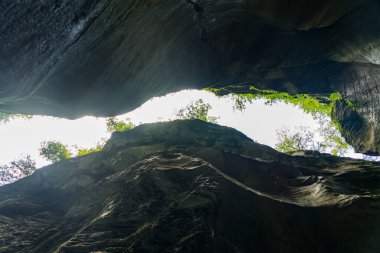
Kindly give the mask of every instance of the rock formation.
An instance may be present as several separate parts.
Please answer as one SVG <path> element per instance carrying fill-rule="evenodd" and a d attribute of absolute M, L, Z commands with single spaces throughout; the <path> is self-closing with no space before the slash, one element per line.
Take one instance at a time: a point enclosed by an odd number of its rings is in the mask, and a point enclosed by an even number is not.
<path fill-rule="evenodd" d="M 72 118 L 84 115 L 113 115 L 133 109 L 151 97 L 186 88 L 219 87 L 234 84 L 245 84 L 297 93 L 327 93 L 338 91 L 356 107 L 356 115 L 361 123 L 359 127 L 353 127 L 357 122 L 348 123 L 350 118 L 342 118 L 346 138 L 358 151 L 378 155 L 380 148 L 380 113 L 379 100 L 380 67 L 380 2 L 376 0 L 293 0 L 289 1 L 269 0 L 218 1 L 214 0 L 131 0 L 17 1 L 5 0 L 0 5 L 0 111 L 56 115 Z M 348 113 L 337 111 L 337 118 Z M 367 132 L 354 132 L 356 128 Z"/>
<path fill-rule="evenodd" d="M 303 152 L 291 155 L 284 154 L 254 142 L 241 133 L 233 129 L 196 120 L 141 125 L 130 131 L 114 133 L 102 152 L 62 161 L 39 170 L 32 175 L 17 182 L 0 188 L 0 252 L 60 252 L 255 252 L 312 253 L 323 252 L 346 253 L 380 253 L 380 164 L 350 159 L 339 158 L 315 152 Z"/>

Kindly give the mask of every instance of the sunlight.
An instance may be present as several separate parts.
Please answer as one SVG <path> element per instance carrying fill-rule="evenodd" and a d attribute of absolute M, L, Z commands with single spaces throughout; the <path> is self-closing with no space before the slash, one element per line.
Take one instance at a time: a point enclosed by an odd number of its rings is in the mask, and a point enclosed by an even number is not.
<path fill-rule="evenodd" d="M 231 96 L 218 97 L 208 91 L 190 90 L 186 90 L 161 97 L 153 98 L 132 112 L 117 116 L 117 120 L 129 118 L 135 125 L 146 123 L 176 119 L 176 112 L 196 99 L 201 99 L 211 105 L 210 115 L 218 117 L 218 124 L 232 127 L 242 132 L 257 142 L 274 147 L 276 143 L 276 130 L 284 126 L 290 129 L 300 126 L 307 126 L 312 132 L 318 128 L 318 124 L 311 115 L 292 105 L 279 102 L 272 105 L 266 105 L 264 99 L 258 99 L 247 105 L 244 111 L 234 111 L 234 101 Z M 44 116 L 35 116 L 31 119 L 17 118 L 0 124 L 0 135 L 2 140 L 0 144 L 0 164 L 6 164 L 28 153 L 36 162 L 38 168 L 51 163 L 39 155 L 39 149 L 43 141 L 58 141 L 66 145 L 72 150 L 76 146 L 80 148 L 92 148 L 102 141 L 111 137 L 106 128 L 106 118 L 86 117 L 75 120 L 64 119 Z M 363 158 L 363 154 L 355 154 L 351 147 L 347 156 L 355 158 Z"/>
<path fill-rule="evenodd" d="M 30 154 L 32 158 L 36 160 L 37 168 L 51 163 L 39 155 L 38 150 L 42 141 L 56 140 L 71 146 L 76 145 L 80 147 L 93 147 L 97 142 L 103 138 L 109 138 L 110 134 L 106 132 L 105 118 L 85 117 L 80 119 L 74 120 L 43 116 L 35 116 L 31 119 L 26 119 L 20 118 L 14 119 L 7 123 L 0 124 L 0 135 L 2 140 L 0 146 L 0 164 L 5 164 L 17 159 L 22 155 Z"/>

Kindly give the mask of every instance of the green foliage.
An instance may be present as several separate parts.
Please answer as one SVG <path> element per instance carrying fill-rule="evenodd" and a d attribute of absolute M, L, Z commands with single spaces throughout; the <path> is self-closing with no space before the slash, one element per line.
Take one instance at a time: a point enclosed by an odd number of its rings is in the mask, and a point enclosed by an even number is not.
<path fill-rule="evenodd" d="M 11 116 L 12 115 L 8 114 L 0 112 L 0 122 L 8 122 L 10 120 Z"/>
<path fill-rule="evenodd" d="M 270 105 L 276 103 L 280 101 L 300 107 L 304 111 L 311 114 L 311 115 L 315 116 L 320 113 L 330 115 L 332 107 L 331 103 L 325 104 L 327 103 L 322 103 L 317 99 L 307 94 L 301 94 L 293 95 L 283 92 L 273 92 L 269 93 L 268 90 L 266 93 L 246 94 L 240 94 L 235 96 L 239 97 L 238 103 L 242 103 L 239 100 L 243 100 L 243 102 L 250 102 L 256 99 L 266 99 L 266 104 Z M 241 106 L 236 106 L 237 109 L 241 108 Z M 332 96 L 335 98 L 335 92 Z M 331 101 L 329 97 L 327 101 Z"/>
<path fill-rule="evenodd" d="M 235 104 L 233 109 L 242 111 L 246 108 L 246 104 L 258 99 L 266 99 L 266 104 L 271 105 L 280 101 L 287 104 L 291 104 L 300 108 L 306 113 L 312 115 L 315 120 L 317 120 L 320 126 L 316 134 L 308 129 L 304 128 L 299 128 L 293 133 L 288 129 L 282 129 L 278 130 L 277 135 L 278 142 L 276 145 L 276 149 L 283 152 L 288 152 L 300 150 L 317 150 L 321 152 L 330 152 L 334 155 L 344 155 L 348 150 L 349 146 L 341 136 L 339 123 L 330 120 L 332 111 L 336 101 L 342 100 L 341 96 L 338 92 L 332 93 L 329 97 L 323 96 L 314 96 L 307 94 L 297 94 L 293 95 L 285 92 L 278 92 L 271 90 L 260 90 L 254 87 L 240 86 L 223 88 L 213 88 L 205 89 L 219 96 L 229 94 L 231 94 Z M 345 99 L 347 105 L 355 110 L 355 106 Z M 315 141 L 318 136 L 323 139 L 319 142 Z"/>
<path fill-rule="evenodd" d="M 111 133 L 116 131 L 120 131 L 121 132 L 130 130 L 134 128 L 136 126 L 132 123 L 131 123 L 130 119 L 127 118 L 126 121 L 118 120 L 114 117 L 111 117 L 106 120 L 107 131 Z"/>
<path fill-rule="evenodd" d="M 242 111 L 246 109 L 246 106 L 247 102 L 251 102 L 252 100 L 253 99 L 246 97 L 248 96 L 236 95 L 234 97 L 234 102 L 235 104 L 233 108 L 234 108 L 234 110 Z"/>
<path fill-rule="evenodd" d="M 103 148 L 103 146 L 95 146 L 97 147 L 89 148 L 90 149 L 82 148 L 78 149 L 77 152 L 76 156 L 83 156 L 94 152 L 98 152 L 102 150 Z"/>
<path fill-rule="evenodd" d="M 177 117 L 181 119 L 197 119 L 208 122 L 217 123 L 218 118 L 213 116 L 209 116 L 209 112 L 212 108 L 211 104 L 206 103 L 201 99 L 199 99 L 194 102 L 191 103 L 185 107 L 179 110 L 176 114 Z"/>
<path fill-rule="evenodd" d="M 280 142 L 276 143 L 275 147 L 278 151 L 285 152 L 290 152 L 302 150 L 314 150 L 316 149 L 315 145 L 314 140 L 315 137 L 313 133 L 304 127 L 299 127 L 297 131 L 295 132 L 291 132 L 288 128 L 284 128 L 277 130 L 277 138 Z"/>
<path fill-rule="evenodd" d="M 271 105 L 278 102 L 282 102 L 296 106 L 300 107 L 303 111 L 312 115 L 318 117 L 319 114 L 325 114 L 331 116 L 331 112 L 335 101 L 342 99 L 341 95 L 337 92 L 333 93 L 328 97 L 322 96 L 314 96 L 307 94 L 291 94 L 284 92 L 279 92 L 272 90 L 261 90 L 256 88 L 252 86 L 248 87 L 244 86 L 235 86 L 237 87 L 217 88 L 210 88 L 204 89 L 211 92 L 219 96 L 222 95 L 231 94 L 234 100 L 235 104 L 234 109 L 241 111 L 245 109 L 246 103 L 250 103 L 255 100 L 260 99 L 266 99 L 266 104 Z"/>
<path fill-rule="evenodd" d="M 8 165 L 0 165 L 0 185 L 11 183 L 26 176 L 28 176 L 32 174 L 36 169 L 36 165 L 35 161 L 31 159 L 30 155 L 25 156 L 25 157 L 18 160 L 13 161 Z"/>
<path fill-rule="evenodd" d="M 76 154 L 71 153 L 68 146 L 56 141 L 43 142 L 41 145 L 40 151 L 40 155 L 52 162 L 56 162 L 65 159 L 70 158 L 74 156 L 83 156 L 94 152 L 98 152 L 102 150 L 106 142 L 104 138 L 99 142 L 98 142 L 96 146 L 91 148 L 77 148 L 79 147 L 75 145 L 71 148 L 76 150 Z"/>
<path fill-rule="evenodd" d="M 41 143 L 41 148 L 39 149 L 40 153 L 40 155 L 50 161 L 55 162 L 72 157 L 72 155 L 69 150 L 67 146 L 57 141 L 47 141 L 49 142 L 45 142 Z"/>
<path fill-rule="evenodd" d="M 103 149 L 100 147 L 96 147 L 87 149 L 84 148 L 80 149 L 77 151 L 77 155 L 75 156 L 82 156 L 95 152 L 101 151 Z"/>
<path fill-rule="evenodd" d="M 341 100 L 342 99 L 341 95 L 337 92 L 330 94 L 330 101 L 334 102 L 335 101 Z"/>
<path fill-rule="evenodd" d="M 319 124 L 318 133 L 322 137 L 321 148 L 318 149 L 322 152 L 329 151 L 332 155 L 337 156 L 342 156 L 346 154 L 349 148 L 348 144 L 341 135 L 340 125 L 336 122 L 332 121 L 326 116 L 321 116 L 317 119 Z"/>
<path fill-rule="evenodd" d="M 10 114 L 2 112 L 0 112 L 0 123 L 7 123 L 11 120 L 17 118 L 31 119 L 32 117 L 32 115 L 16 114 Z"/>
<path fill-rule="evenodd" d="M 317 130 L 312 132 L 311 130 L 305 127 L 299 127 L 294 131 L 284 128 L 277 130 L 277 142 L 275 148 L 279 151 L 284 152 L 288 152 L 304 150 L 316 150 L 320 152 L 328 152 L 335 156 L 342 156 L 346 154 L 349 148 L 349 146 L 341 136 L 339 131 L 337 127 L 333 124 L 331 122 L 327 116 L 322 116 L 318 119 L 319 127 Z"/>

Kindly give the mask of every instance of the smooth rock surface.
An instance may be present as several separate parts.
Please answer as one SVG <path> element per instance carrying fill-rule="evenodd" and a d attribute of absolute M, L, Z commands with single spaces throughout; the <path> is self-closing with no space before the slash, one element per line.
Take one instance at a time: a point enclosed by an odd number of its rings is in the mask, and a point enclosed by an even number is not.
<path fill-rule="evenodd" d="M 183 89 L 244 84 L 296 93 L 328 93 L 336 90 L 357 106 L 357 113 L 362 123 L 361 129 L 367 129 L 367 133 L 351 132 L 347 134 L 349 142 L 353 144 L 372 141 L 363 145 L 354 146 L 360 152 L 379 154 L 380 88 L 380 2 L 376 0 L 293 0 L 289 1 L 273 0 L 226 0 L 134 0 L 22 1 L 4 0 L 0 5 L 0 111 L 55 115 L 74 118 L 86 115 L 113 115 L 133 109 L 152 97 Z M 374 135 L 372 139 L 358 139 L 363 136 Z"/>
<path fill-rule="evenodd" d="M 376 253 L 380 251 L 380 164 L 357 160 L 338 158 L 316 152 L 303 152 L 290 155 L 279 153 L 268 147 L 255 143 L 244 135 L 233 129 L 195 120 L 141 125 L 128 132 L 115 132 L 102 152 L 66 160 L 40 169 L 31 176 L 10 185 L 0 187 L 0 252 L 103 252 L 254 252 L 315 253 L 319 252 L 350 253 Z"/>

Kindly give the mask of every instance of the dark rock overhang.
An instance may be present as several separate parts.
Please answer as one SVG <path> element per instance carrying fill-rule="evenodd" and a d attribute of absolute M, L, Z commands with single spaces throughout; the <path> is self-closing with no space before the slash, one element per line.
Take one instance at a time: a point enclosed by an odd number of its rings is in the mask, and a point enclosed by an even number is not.
<path fill-rule="evenodd" d="M 371 0 L 351 0 L 319 1 L 295 0 L 283 2 L 279 0 L 263 1 L 251 0 L 243 1 L 169 0 L 131 1 L 79 0 L 70 1 L 1 1 L 0 6 L 0 111 L 54 115 L 72 118 L 88 115 L 114 115 L 135 108 L 151 97 L 187 88 L 219 87 L 234 84 L 245 84 L 297 93 L 325 93 L 337 91 L 356 106 L 355 117 L 348 117 L 344 107 L 337 107 L 336 116 L 342 123 L 347 140 L 359 151 L 378 155 L 380 148 L 380 95 L 380 1 Z M 350 118 L 358 118 L 361 126 L 353 126 L 347 123 Z"/>

